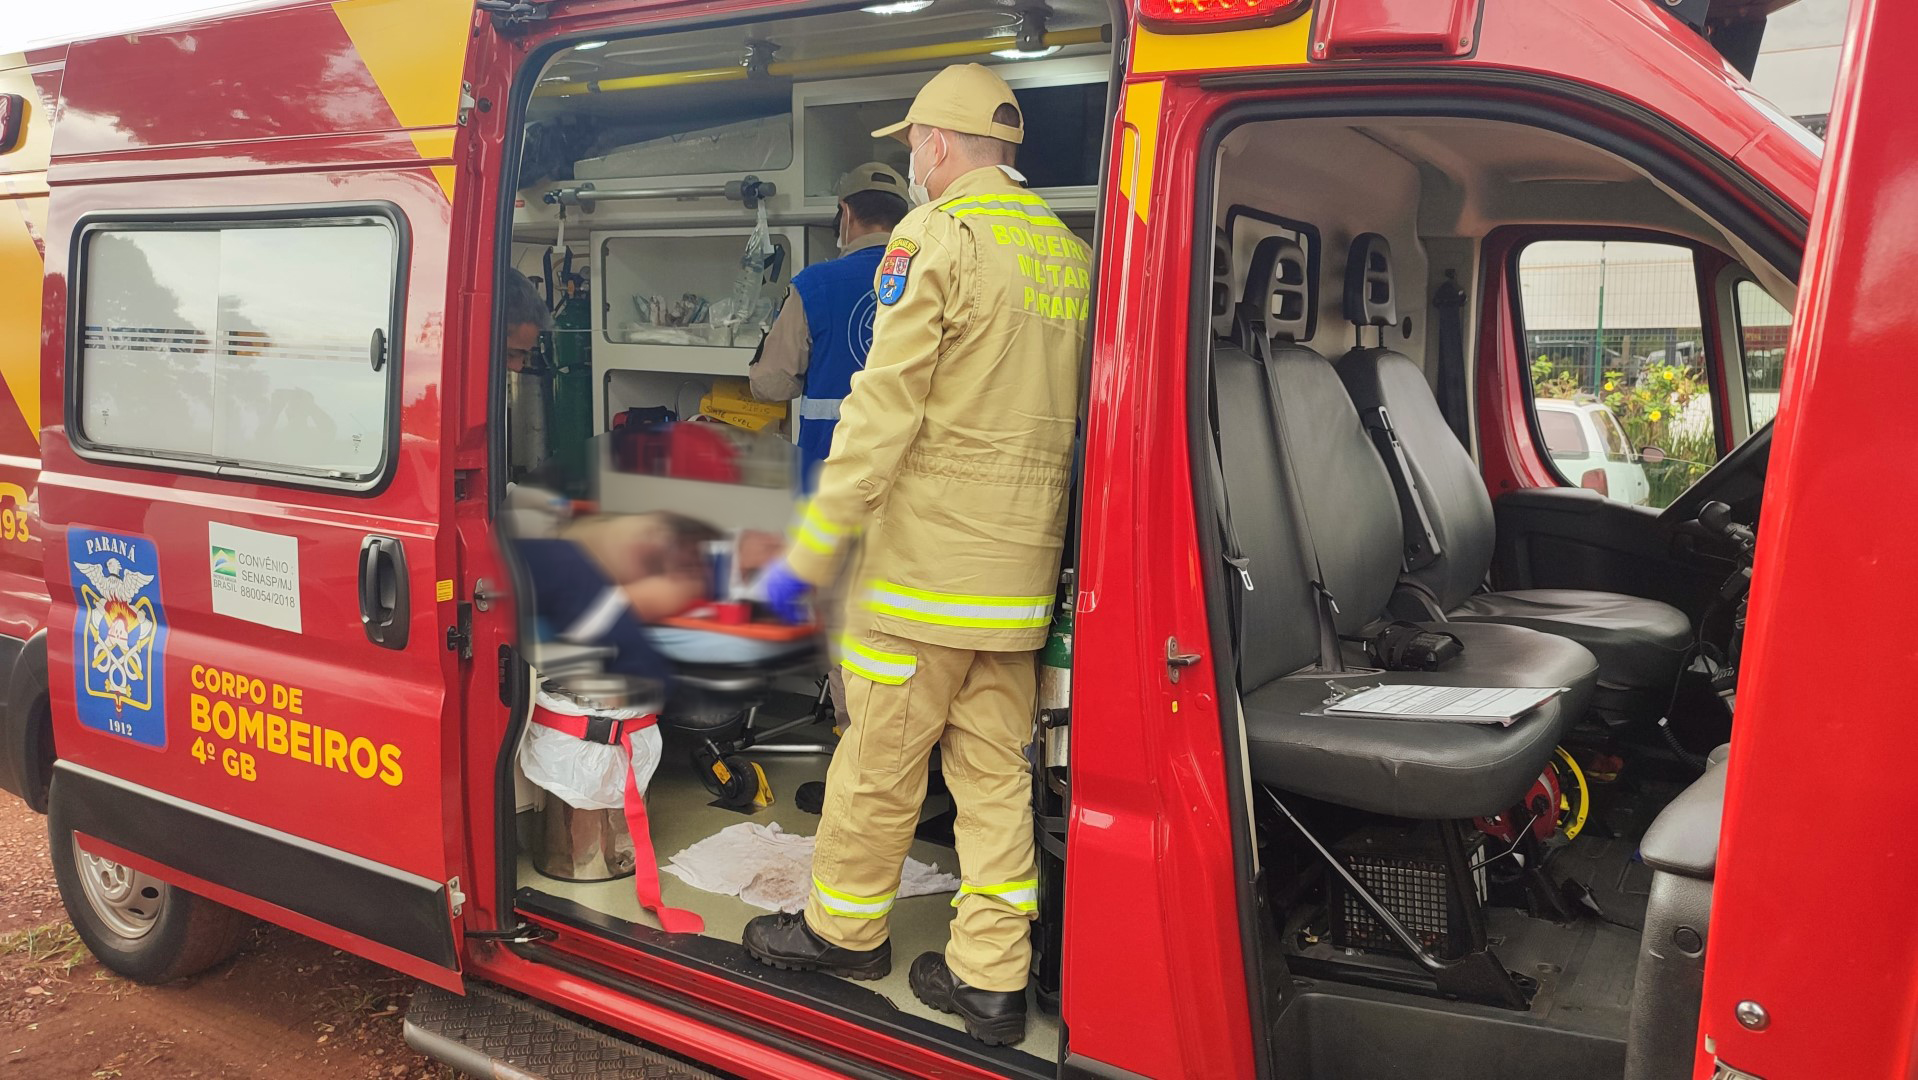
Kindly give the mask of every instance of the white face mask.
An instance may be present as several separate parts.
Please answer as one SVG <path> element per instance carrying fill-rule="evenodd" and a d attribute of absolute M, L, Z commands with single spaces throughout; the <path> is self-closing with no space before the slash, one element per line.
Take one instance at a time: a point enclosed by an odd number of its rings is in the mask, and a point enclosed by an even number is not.
<path fill-rule="evenodd" d="M 924 181 L 940 166 L 934 165 L 925 177 L 921 177 L 917 165 L 917 153 L 931 142 L 936 132 L 931 132 L 916 146 L 912 148 L 909 157 L 909 175 L 908 200 L 911 205 L 918 206 L 930 201 L 930 194 Z"/>

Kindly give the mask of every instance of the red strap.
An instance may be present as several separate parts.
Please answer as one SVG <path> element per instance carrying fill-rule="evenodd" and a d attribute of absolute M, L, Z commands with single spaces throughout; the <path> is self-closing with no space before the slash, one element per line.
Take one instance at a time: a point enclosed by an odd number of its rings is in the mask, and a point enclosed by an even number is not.
<path fill-rule="evenodd" d="M 600 742 L 590 738 L 590 726 L 595 718 L 588 716 L 576 716 L 563 714 L 544 708 L 536 707 L 532 717 L 533 722 L 582 740 Z M 626 735 L 655 726 L 657 722 L 657 714 L 648 714 L 643 716 L 612 722 L 610 741 L 605 744 L 623 746 Z"/>
<path fill-rule="evenodd" d="M 704 928 L 703 918 L 693 912 L 663 905 L 656 853 L 650 835 L 650 825 L 643 795 L 638 790 L 636 773 L 628 760 L 623 797 L 623 811 L 634 847 L 636 897 L 642 907 L 655 913 L 665 931 L 671 933 L 701 933 Z M 581 739 L 586 739 L 590 717 L 559 714 L 543 708 L 536 708 L 532 718 L 534 722 Z M 655 726 L 658 716 L 650 714 L 615 723 L 614 744 L 630 750 L 625 741 L 628 734 Z"/>
<path fill-rule="evenodd" d="M 657 860 L 650 834 L 650 827 L 644 798 L 638 790 L 636 772 L 629 766 L 626 771 L 624 799 L 624 811 L 635 850 L 635 888 L 638 901 L 642 907 L 655 913 L 667 933 L 701 933 L 704 928 L 703 919 L 695 912 L 664 906 L 662 899 Z"/>

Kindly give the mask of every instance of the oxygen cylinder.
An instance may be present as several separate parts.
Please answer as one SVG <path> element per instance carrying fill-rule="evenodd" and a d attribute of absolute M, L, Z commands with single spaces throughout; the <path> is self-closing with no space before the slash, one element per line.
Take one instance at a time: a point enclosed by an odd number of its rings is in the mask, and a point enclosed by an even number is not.
<path fill-rule="evenodd" d="M 1062 972 L 1064 877 L 1069 787 L 1067 771 L 1071 677 L 1076 590 L 1074 570 L 1061 571 L 1058 601 L 1045 645 L 1039 655 L 1037 730 L 1030 753 L 1033 761 L 1035 832 L 1040 899 L 1038 924 L 1033 931 L 1032 982 L 1041 1008 L 1056 1015 L 1059 1009 Z"/>
<path fill-rule="evenodd" d="M 591 439 L 593 435 L 593 374 L 591 361 L 590 292 L 584 281 L 570 286 L 568 298 L 555 315 L 555 329 L 552 335 L 554 368 L 549 439 L 555 471 L 563 478 L 564 493 L 576 498 L 587 497 L 591 484 Z"/>
<path fill-rule="evenodd" d="M 1071 674 L 1075 587 L 1075 571 L 1066 568 L 1061 574 L 1059 598 L 1046 642 L 1039 656 L 1038 703 L 1043 744 L 1041 762 L 1044 768 L 1064 768 L 1067 762 L 1069 729 L 1067 723 L 1071 692 Z"/>

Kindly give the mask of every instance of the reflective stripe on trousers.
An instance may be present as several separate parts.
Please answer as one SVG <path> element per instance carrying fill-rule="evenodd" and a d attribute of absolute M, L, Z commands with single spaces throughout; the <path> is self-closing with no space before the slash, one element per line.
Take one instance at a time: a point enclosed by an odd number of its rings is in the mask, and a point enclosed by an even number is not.
<path fill-rule="evenodd" d="M 815 877 L 813 881 L 814 894 L 823 909 L 835 916 L 868 920 L 881 918 L 892 909 L 897 890 L 878 897 L 862 897 L 839 891 L 823 884 Z"/>
<path fill-rule="evenodd" d="M 1038 879 L 1027 880 L 988 885 L 963 884 L 951 903 L 957 908 L 967 895 L 977 895 L 995 898 L 1004 902 L 1021 912 L 1036 912 L 1038 904 Z"/>
<path fill-rule="evenodd" d="M 846 670 L 875 682 L 891 685 L 901 685 L 917 671 L 917 659 L 910 655 L 882 651 L 863 644 L 848 636 L 843 636 L 840 642 L 843 651 L 841 665 Z"/>
<path fill-rule="evenodd" d="M 994 629 L 1016 629 L 1048 626 L 1050 622 L 1054 598 L 1050 596 L 1020 596 L 1014 597 L 939 593 L 916 589 L 876 580 L 872 584 L 867 606 L 871 611 L 927 624 Z"/>

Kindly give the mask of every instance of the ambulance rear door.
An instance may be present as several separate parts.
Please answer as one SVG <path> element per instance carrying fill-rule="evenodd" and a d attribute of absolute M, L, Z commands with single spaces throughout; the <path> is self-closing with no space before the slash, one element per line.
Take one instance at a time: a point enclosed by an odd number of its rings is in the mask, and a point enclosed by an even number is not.
<path fill-rule="evenodd" d="M 1718 843 L 1695 1076 L 1888 1080 L 1918 1075 L 1918 1016 L 1912 1008 L 1918 963 L 1918 927 L 1907 900 L 1918 890 L 1918 857 L 1903 822 L 1918 805 L 1910 770 L 1913 707 L 1908 676 L 1918 665 L 1918 643 L 1902 631 L 1902 603 L 1918 585 L 1907 543 L 1918 527 L 1912 488 L 1910 404 L 1918 392 L 1910 345 L 1918 326 L 1909 283 L 1918 271 L 1918 98 L 1911 93 L 1910 44 L 1918 32 L 1918 7 L 1902 0 L 1853 0 L 1800 287 L 1766 484 Z M 1834 936 L 1828 915 L 1842 912 L 1842 932 Z"/>
<path fill-rule="evenodd" d="M 45 338 L 45 571 L 52 602 L 49 667 L 58 759 L 51 800 L 80 848 L 443 986 L 458 988 L 464 834 L 458 809 L 459 631 L 450 407 L 441 383 L 458 290 L 448 285 L 455 187 L 468 107 L 461 80 L 474 16 L 470 0 L 343 0 L 205 20 L 179 28 L 77 44 L 69 55 L 50 178 L 47 309 L 66 313 Z"/>

